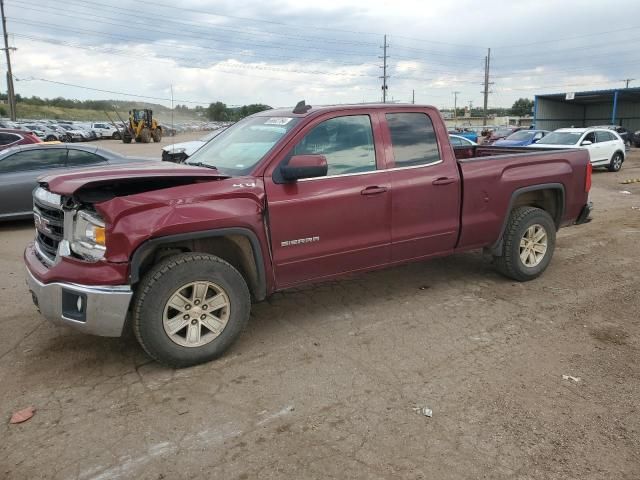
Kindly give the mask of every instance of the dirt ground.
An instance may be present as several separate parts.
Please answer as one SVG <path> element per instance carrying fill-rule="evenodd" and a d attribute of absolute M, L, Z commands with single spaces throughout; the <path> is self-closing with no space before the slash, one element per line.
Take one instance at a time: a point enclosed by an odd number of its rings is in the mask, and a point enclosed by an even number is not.
<path fill-rule="evenodd" d="M 501 278 L 478 252 L 363 275 L 352 279 L 279 294 L 254 307 L 248 329 L 222 360 L 177 372 L 150 361 L 132 337 L 113 339 L 92 337 L 46 323 L 38 316 L 25 286 L 21 252 L 34 233 L 29 222 L 0 225 L 0 321 L 5 334 L 0 336 L 0 479 L 248 479 L 252 478 L 385 479 L 639 479 L 640 471 L 640 183 L 621 185 L 622 180 L 640 177 L 640 151 L 634 151 L 619 173 L 596 172 L 591 196 L 596 206 L 593 223 L 560 231 L 554 262 L 541 278 L 523 285 Z M 36 407 L 35 416 L 25 424 L 8 425 L 11 412 L 29 406 Z M 415 406 L 433 409 L 431 419 L 413 410 Z"/>
<path fill-rule="evenodd" d="M 197 131 L 195 132 L 188 132 L 179 134 L 175 136 L 164 136 L 159 143 L 152 142 L 147 144 L 139 143 L 125 144 L 121 141 L 111 139 L 94 141 L 88 144 L 111 150 L 124 155 L 154 158 L 161 159 L 161 149 L 165 146 L 176 143 L 190 141 L 199 139 L 210 133 L 206 131 Z"/>

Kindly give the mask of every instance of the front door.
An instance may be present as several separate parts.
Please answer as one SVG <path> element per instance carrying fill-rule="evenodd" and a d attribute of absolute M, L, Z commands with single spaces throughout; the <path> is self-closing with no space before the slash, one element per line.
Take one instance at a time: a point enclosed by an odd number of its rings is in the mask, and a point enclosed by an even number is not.
<path fill-rule="evenodd" d="M 268 218 L 277 286 L 283 288 L 300 283 L 387 264 L 390 260 L 390 186 L 388 173 L 384 169 L 382 150 L 375 147 L 381 143 L 378 121 L 365 111 L 350 111 L 348 115 L 331 115 L 320 117 L 295 137 L 287 148 L 286 153 L 265 178 L 268 207 Z M 328 165 L 327 176 L 286 183 L 279 174 L 279 166 L 286 163 L 292 156 L 305 154 L 325 155 Z"/>
<path fill-rule="evenodd" d="M 457 241 L 459 226 L 460 202 L 460 181 L 457 163 L 448 153 L 445 158 L 442 152 L 446 145 L 439 145 L 430 115 L 438 115 L 434 112 L 405 112 L 385 114 L 386 127 L 383 131 L 388 137 L 387 144 L 391 150 L 386 156 L 394 160 L 390 169 L 392 193 L 392 262 L 400 262 L 452 251 Z M 440 138 L 447 138 L 446 130 L 439 132 Z"/>

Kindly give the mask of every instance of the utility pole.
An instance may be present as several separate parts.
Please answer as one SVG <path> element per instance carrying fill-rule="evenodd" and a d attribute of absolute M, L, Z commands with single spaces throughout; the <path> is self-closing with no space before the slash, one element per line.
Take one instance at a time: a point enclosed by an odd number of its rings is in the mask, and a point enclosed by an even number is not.
<path fill-rule="evenodd" d="M 454 95 L 454 124 L 455 122 L 457 127 L 457 95 L 462 92 L 457 91 L 452 92 Z"/>
<path fill-rule="evenodd" d="M 415 90 L 412 90 L 412 104 L 415 104 Z"/>
<path fill-rule="evenodd" d="M 387 74 L 387 61 L 388 57 L 387 53 L 387 49 L 389 45 L 387 43 L 387 36 L 385 33 L 384 37 L 383 52 L 383 56 L 378 58 L 383 59 L 383 76 L 379 77 L 383 80 L 382 89 L 382 99 L 383 103 L 386 103 L 386 99 L 388 87 L 387 82 L 388 77 Z"/>
<path fill-rule="evenodd" d="M 8 42 L 8 37 L 4 7 L 4 0 L 0 0 L 0 9 L 2 21 L 4 37 L 4 41 L 7 66 L 7 82 L 8 96 L 7 94 L 9 108 L 10 120 L 12 121 L 16 121 L 16 104 L 14 87 L 13 82 L 13 78 L 10 57 L 10 50 Z"/>
<path fill-rule="evenodd" d="M 480 93 L 484 93 L 484 111 L 483 126 L 484 124 L 486 127 L 487 121 L 488 98 L 489 92 L 490 94 L 489 87 L 493 82 L 489 82 L 490 74 L 490 54 L 491 52 L 489 47 L 488 52 L 485 58 L 485 69 L 484 86 L 484 90 Z"/>
<path fill-rule="evenodd" d="M 637 80 L 633 78 L 626 78 L 628 79 L 623 79 L 620 81 L 626 82 L 626 87 L 624 88 L 629 88 L 629 83 L 632 81 Z"/>

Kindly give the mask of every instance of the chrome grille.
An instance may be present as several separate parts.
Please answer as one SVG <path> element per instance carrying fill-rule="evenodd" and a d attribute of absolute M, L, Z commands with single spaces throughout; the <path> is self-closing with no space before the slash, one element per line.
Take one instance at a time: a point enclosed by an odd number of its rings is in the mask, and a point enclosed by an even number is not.
<path fill-rule="evenodd" d="M 34 222 L 37 234 L 36 237 L 36 253 L 41 262 L 47 266 L 51 266 L 55 262 L 58 251 L 58 247 L 64 236 L 64 213 L 60 205 L 60 197 L 50 193 L 40 187 L 34 193 Z"/>

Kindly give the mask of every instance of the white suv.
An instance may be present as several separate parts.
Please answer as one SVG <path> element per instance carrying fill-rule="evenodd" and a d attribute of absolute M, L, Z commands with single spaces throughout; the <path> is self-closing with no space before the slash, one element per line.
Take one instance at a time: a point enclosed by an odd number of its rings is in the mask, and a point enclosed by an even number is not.
<path fill-rule="evenodd" d="M 100 138 L 104 138 L 121 139 L 121 135 L 118 129 L 109 123 L 104 122 L 102 123 L 91 123 L 91 130 L 95 131 Z"/>
<path fill-rule="evenodd" d="M 588 150 L 592 166 L 597 167 L 607 167 L 609 171 L 616 172 L 620 170 L 625 158 L 625 146 L 623 140 L 615 131 L 603 128 L 563 128 L 555 131 L 547 135 L 536 143 L 529 146 L 529 148 L 579 148 Z"/>

